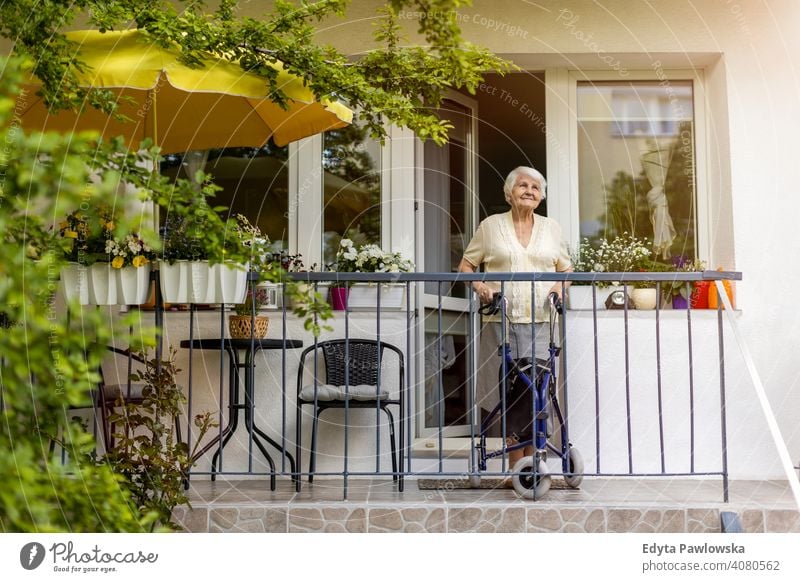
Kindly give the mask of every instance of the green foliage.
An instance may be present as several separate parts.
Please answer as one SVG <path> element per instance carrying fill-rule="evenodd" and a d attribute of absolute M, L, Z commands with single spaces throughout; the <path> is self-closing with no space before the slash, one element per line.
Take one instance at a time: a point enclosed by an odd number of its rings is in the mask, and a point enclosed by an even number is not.
<path fill-rule="evenodd" d="M 125 330 L 135 319 L 124 319 L 114 331 L 101 310 L 82 310 L 75 304 L 57 310 L 53 300 L 64 253 L 53 243 L 54 237 L 48 221 L 60 220 L 72 209 L 114 199 L 119 175 L 112 167 L 101 182 L 91 181 L 93 155 L 106 160 L 120 152 L 113 144 L 98 147 L 91 136 L 26 135 L 20 128 L 15 109 L 16 86 L 23 74 L 18 60 L 2 61 L 3 76 L 0 80 L 0 214 L 0 232 L 4 238 L 0 250 L 0 304 L 7 319 L 21 324 L 0 331 L 0 531 L 141 531 L 147 522 L 138 512 L 120 478 L 107 465 L 97 464 L 91 456 L 93 437 L 69 418 L 68 407 L 85 405 L 98 378 L 97 373 L 103 350 L 114 332 L 126 336 Z M 66 463 L 50 452 L 50 442 L 58 440 L 66 454 Z"/>
<path fill-rule="evenodd" d="M 320 292 L 315 291 L 312 284 L 292 280 L 288 280 L 284 282 L 286 295 L 293 303 L 293 313 L 304 319 L 304 328 L 315 336 L 319 336 L 323 330 L 332 332 L 332 327 L 320 323 L 333 318 L 331 307 Z"/>
<path fill-rule="evenodd" d="M 44 82 L 42 92 L 46 102 L 54 108 L 77 108 L 85 99 L 108 112 L 114 110 L 114 101 L 106 92 L 85 90 L 77 85 L 75 73 L 83 66 L 76 58 L 76 50 L 59 31 L 72 24 L 79 14 L 87 13 L 90 24 L 102 31 L 135 27 L 147 31 L 161 46 L 179 45 L 184 63 L 201 67 L 203 54 L 235 58 L 245 70 L 262 76 L 277 103 L 286 103 L 286 96 L 277 83 L 277 72 L 272 65 L 280 61 L 288 71 L 300 77 L 315 94 L 341 100 L 360 112 L 359 116 L 372 135 L 382 140 L 386 135 L 384 120 L 415 130 L 418 137 L 444 143 L 450 125 L 434 114 L 447 89 L 465 89 L 474 95 L 485 71 L 507 72 L 513 65 L 464 40 L 458 25 L 457 9 L 471 3 L 464 0 L 390 0 L 381 11 L 382 17 L 374 32 L 376 46 L 356 59 L 320 42 L 316 27 L 321 21 L 343 16 L 348 1 L 330 0 L 292 2 L 277 0 L 272 13 L 261 19 L 238 16 L 238 2 L 224 0 L 212 13 L 200 2 L 186 2 L 179 12 L 170 0 L 78 0 L 18 0 L 0 4 L 0 34 L 15 41 L 14 52 L 32 57 L 36 76 Z M 404 25 L 416 26 L 417 44 L 408 43 L 400 22 L 401 11 Z M 408 15 L 422 15 L 416 21 Z"/>
<path fill-rule="evenodd" d="M 144 370 L 131 374 L 131 381 L 144 384 L 141 404 L 125 402 L 124 394 L 116 404 L 121 411 L 110 414 L 109 421 L 116 426 L 114 447 L 104 459 L 115 472 L 125 477 L 125 482 L 133 501 L 141 513 L 157 516 L 150 523 L 151 531 L 160 525 L 180 529 L 170 521 L 175 506 L 189 503 L 183 486 L 199 449 L 199 444 L 207 432 L 216 425 L 210 413 L 198 414 L 194 420 L 197 431 L 194 450 L 190 452 L 187 444 L 177 439 L 172 419 L 179 416 L 185 399 L 174 378 L 179 371 L 174 364 L 175 352 L 172 348 L 168 357 L 163 359 L 150 358 L 143 352 L 136 357 L 145 363 Z"/>

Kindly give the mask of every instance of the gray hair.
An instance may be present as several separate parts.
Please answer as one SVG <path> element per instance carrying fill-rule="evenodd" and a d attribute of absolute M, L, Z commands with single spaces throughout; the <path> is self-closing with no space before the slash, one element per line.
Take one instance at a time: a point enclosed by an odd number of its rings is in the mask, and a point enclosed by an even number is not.
<path fill-rule="evenodd" d="M 527 176 L 537 181 L 539 184 L 542 194 L 542 199 L 546 198 L 546 181 L 543 175 L 537 170 L 531 167 L 519 166 L 511 171 L 505 179 L 504 188 L 505 200 L 510 203 L 510 198 L 513 187 L 516 181 L 519 176 Z"/>

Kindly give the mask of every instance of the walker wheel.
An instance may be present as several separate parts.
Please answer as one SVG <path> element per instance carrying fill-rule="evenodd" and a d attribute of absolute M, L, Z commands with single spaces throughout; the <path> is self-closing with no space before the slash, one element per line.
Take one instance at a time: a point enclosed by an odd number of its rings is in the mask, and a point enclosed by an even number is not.
<path fill-rule="evenodd" d="M 545 460 L 538 459 L 538 469 L 534 475 L 534 463 L 537 462 L 533 456 L 529 456 L 519 460 L 513 467 L 512 472 L 515 473 L 512 477 L 512 484 L 514 489 L 522 498 L 535 500 L 540 498 L 549 491 L 551 484 L 551 478 Z"/>
<path fill-rule="evenodd" d="M 564 475 L 565 483 L 572 488 L 577 488 L 581 483 L 583 479 L 584 463 L 582 456 L 576 448 L 570 446 L 568 454 L 568 468 Z"/>

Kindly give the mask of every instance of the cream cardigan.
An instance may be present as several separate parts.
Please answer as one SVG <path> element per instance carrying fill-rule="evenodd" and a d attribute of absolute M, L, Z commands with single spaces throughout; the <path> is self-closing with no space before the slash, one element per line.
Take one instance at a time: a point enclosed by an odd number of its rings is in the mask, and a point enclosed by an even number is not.
<path fill-rule="evenodd" d="M 534 214 L 534 222 L 529 244 L 525 247 L 519 242 L 514 229 L 511 211 L 493 215 L 482 221 L 462 257 L 477 269 L 483 263 L 486 272 L 563 272 L 570 269 L 571 263 L 562 235 L 561 227 L 555 220 Z M 509 299 L 508 319 L 515 323 L 531 323 L 531 291 L 529 282 L 506 282 L 504 291 Z M 546 294 L 554 283 L 545 281 L 535 283 L 536 323 L 549 320 L 545 306 Z M 487 281 L 488 285 L 496 290 L 500 290 L 500 283 Z M 484 319 L 490 321 L 500 321 L 499 315 Z"/>

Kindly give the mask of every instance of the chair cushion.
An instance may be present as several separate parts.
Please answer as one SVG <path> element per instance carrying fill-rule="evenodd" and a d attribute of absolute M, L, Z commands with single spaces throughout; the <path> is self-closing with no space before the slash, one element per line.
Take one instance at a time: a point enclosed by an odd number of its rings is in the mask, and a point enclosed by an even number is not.
<path fill-rule="evenodd" d="M 389 399 L 389 390 L 382 388 L 377 394 L 377 387 L 373 385 L 350 385 L 346 392 L 346 386 L 338 386 L 327 384 L 317 384 L 317 401 L 343 401 L 348 399 L 364 401 Z M 305 401 L 313 402 L 315 386 L 312 384 L 303 387 L 298 398 Z"/>

